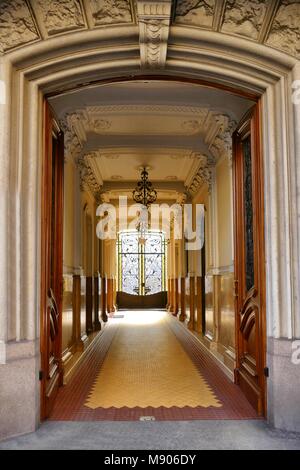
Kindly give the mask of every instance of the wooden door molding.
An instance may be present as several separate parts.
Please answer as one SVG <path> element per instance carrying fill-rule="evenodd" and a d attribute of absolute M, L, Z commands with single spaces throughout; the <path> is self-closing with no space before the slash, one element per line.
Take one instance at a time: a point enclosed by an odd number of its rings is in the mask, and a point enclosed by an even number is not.
<path fill-rule="evenodd" d="M 41 219 L 42 223 L 41 232 L 41 312 L 40 329 L 41 369 L 40 375 L 41 385 L 41 420 L 46 419 L 50 413 L 59 387 L 62 383 L 62 314 L 63 268 L 63 181 L 64 159 L 64 140 L 50 107 L 45 99 L 44 110 L 44 146 L 42 166 L 42 196 Z"/>
<path fill-rule="evenodd" d="M 234 200 L 235 230 L 235 295 L 237 363 L 235 373 L 235 379 L 259 414 L 264 417 L 266 413 L 266 378 L 265 374 L 266 352 L 265 272 L 264 233 L 263 165 L 262 160 L 260 134 L 260 102 L 246 114 L 233 137 Z"/>

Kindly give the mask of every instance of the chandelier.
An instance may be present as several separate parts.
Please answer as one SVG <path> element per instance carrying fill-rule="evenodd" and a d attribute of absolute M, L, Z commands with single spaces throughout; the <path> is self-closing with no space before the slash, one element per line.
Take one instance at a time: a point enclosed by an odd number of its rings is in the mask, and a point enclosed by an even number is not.
<path fill-rule="evenodd" d="M 133 192 L 133 200 L 137 203 L 142 204 L 148 209 L 150 205 L 154 203 L 156 201 L 157 197 L 157 192 L 153 187 L 152 183 L 149 181 L 148 176 L 148 172 L 145 166 L 142 170 L 141 175 L 141 181 L 139 181 L 134 191 Z"/>

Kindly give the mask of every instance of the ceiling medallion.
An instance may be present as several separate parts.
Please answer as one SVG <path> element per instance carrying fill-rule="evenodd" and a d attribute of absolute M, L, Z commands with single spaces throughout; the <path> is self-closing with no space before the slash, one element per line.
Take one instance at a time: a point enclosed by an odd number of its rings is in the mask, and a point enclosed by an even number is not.
<path fill-rule="evenodd" d="M 141 181 L 139 181 L 134 191 L 133 192 L 133 200 L 137 203 L 142 204 L 146 207 L 149 208 L 151 204 L 152 204 L 156 201 L 157 197 L 157 192 L 153 187 L 152 183 L 149 181 L 148 176 L 148 172 L 145 166 L 142 170 L 141 175 Z"/>

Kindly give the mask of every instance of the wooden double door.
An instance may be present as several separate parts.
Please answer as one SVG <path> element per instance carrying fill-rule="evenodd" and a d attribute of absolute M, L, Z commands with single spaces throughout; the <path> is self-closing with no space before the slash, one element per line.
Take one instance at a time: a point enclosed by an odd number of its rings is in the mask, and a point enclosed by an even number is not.
<path fill-rule="evenodd" d="M 257 411 L 259 415 L 264 416 L 266 412 L 266 377 L 268 373 L 265 362 L 266 340 L 265 309 L 265 267 L 264 244 L 264 209 L 263 186 L 263 168 L 260 137 L 260 107 L 258 103 L 245 117 L 234 134 L 233 143 L 234 194 L 235 232 L 235 295 L 237 363 L 235 373 L 235 380 Z"/>
<path fill-rule="evenodd" d="M 42 167 L 42 183 L 41 206 L 42 218 L 41 241 L 41 256 L 42 260 L 41 273 L 41 320 L 40 324 L 41 344 L 41 368 L 40 372 L 41 394 L 41 419 L 46 419 L 50 413 L 60 385 L 62 385 L 61 341 L 62 337 L 62 303 L 63 281 L 63 200 L 64 138 L 47 101 L 45 101 L 44 110 L 44 147 Z"/>

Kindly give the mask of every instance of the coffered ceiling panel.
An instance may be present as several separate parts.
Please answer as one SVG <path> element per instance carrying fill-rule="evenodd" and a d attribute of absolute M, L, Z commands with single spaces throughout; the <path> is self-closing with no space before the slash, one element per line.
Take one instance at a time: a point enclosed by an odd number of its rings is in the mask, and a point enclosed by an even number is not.
<path fill-rule="evenodd" d="M 88 155 L 97 165 L 103 181 L 138 181 L 141 171 L 141 167 L 146 166 L 152 181 L 165 181 L 174 182 L 178 181 L 185 182 L 189 176 L 195 169 L 197 165 L 197 155 L 190 152 L 179 151 L 175 149 L 154 149 L 150 150 L 130 148 L 124 149 L 120 152 L 111 150 L 110 153 L 102 153 L 99 151 Z"/>

